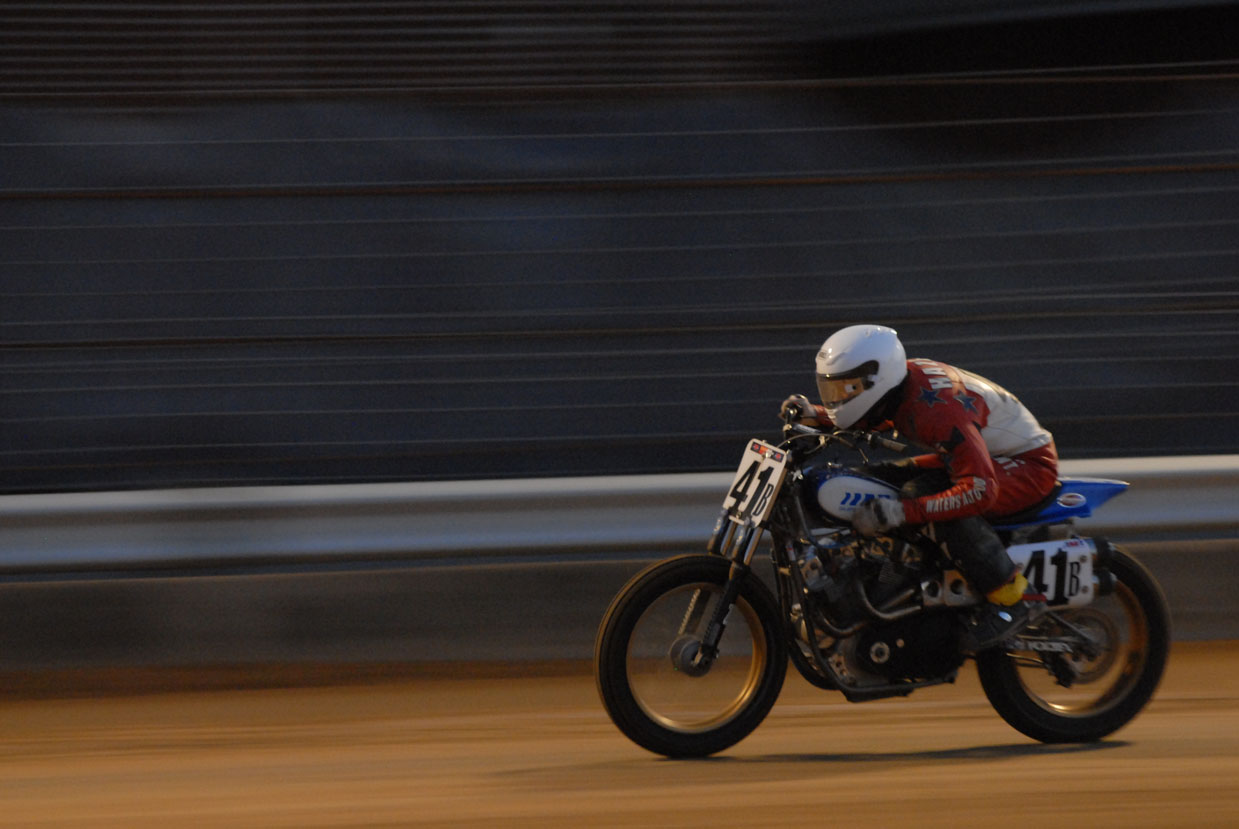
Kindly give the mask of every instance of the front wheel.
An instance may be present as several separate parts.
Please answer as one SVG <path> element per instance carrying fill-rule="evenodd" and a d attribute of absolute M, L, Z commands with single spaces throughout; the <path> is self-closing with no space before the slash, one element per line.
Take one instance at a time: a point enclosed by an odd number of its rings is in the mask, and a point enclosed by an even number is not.
<path fill-rule="evenodd" d="M 1115 579 L 1114 590 L 1085 607 L 1051 612 L 1019 636 L 1011 649 L 997 648 L 977 654 L 978 675 L 987 698 L 1006 722 L 1029 737 L 1047 743 L 1086 742 L 1101 739 L 1129 722 L 1150 699 L 1163 673 L 1170 646 L 1170 623 L 1166 600 L 1155 580 L 1139 562 L 1121 550 L 1113 549 L 1108 567 Z"/>
<path fill-rule="evenodd" d="M 701 757 L 724 750 L 747 736 L 767 715 L 782 688 L 787 666 L 787 648 L 780 635 L 778 603 L 754 574 L 745 575 L 714 659 L 702 661 L 702 637 L 729 580 L 730 561 L 717 556 L 689 555 L 654 564 L 634 577 L 618 594 L 605 615 L 595 644 L 595 667 L 598 690 L 608 714 L 619 729 L 639 746 L 669 757 Z"/>

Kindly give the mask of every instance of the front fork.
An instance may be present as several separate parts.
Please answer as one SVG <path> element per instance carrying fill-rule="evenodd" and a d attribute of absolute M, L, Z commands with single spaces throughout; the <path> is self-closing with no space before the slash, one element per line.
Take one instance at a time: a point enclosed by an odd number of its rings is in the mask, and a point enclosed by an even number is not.
<path fill-rule="evenodd" d="M 751 524 L 741 525 L 729 519 L 727 511 L 722 510 L 707 548 L 709 554 L 725 556 L 731 560 L 729 575 L 722 595 L 710 614 L 703 633 L 699 640 L 690 632 L 698 629 L 706 614 L 707 606 L 702 589 L 695 591 L 670 654 L 678 669 L 693 675 L 700 675 L 708 671 L 719 651 L 718 647 L 725 629 L 727 617 L 740 592 L 743 581 L 750 575 L 752 559 L 760 542 L 763 530 Z"/>

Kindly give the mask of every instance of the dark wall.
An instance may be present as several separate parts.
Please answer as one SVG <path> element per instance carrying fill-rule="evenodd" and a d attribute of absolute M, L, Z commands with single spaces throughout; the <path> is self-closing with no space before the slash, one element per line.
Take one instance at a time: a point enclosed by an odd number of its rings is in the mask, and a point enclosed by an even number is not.
<path fill-rule="evenodd" d="M 866 320 L 896 326 L 912 353 L 964 364 L 1017 391 L 1054 433 L 1065 458 L 1239 452 L 1239 61 L 1209 36 L 1223 18 L 1213 11 L 1196 17 L 1140 18 L 1138 29 L 1188 19 L 1200 38 L 1132 39 L 1127 53 L 1110 42 L 1100 67 L 1077 42 L 1047 61 L 1069 26 L 997 27 L 769 47 L 759 72 L 737 58 L 709 84 L 663 67 L 642 84 L 628 78 L 457 88 L 443 81 L 413 91 L 181 88 L 106 89 L 94 96 L 76 75 L 38 92 L 0 87 L 0 491 L 667 472 L 730 468 L 739 438 L 775 433 L 777 404 L 789 392 L 811 390 L 815 346 L 836 327 Z M 960 55 L 996 39 L 1021 48 L 967 67 Z"/>

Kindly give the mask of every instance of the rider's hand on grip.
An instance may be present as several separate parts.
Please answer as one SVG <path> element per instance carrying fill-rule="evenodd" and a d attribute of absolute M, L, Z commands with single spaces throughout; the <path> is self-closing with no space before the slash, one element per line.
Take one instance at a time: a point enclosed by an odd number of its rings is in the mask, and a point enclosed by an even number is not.
<path fill-rule="evenodd" d="M 873 498 L 856 509 L 852 516 L 853 527 L 862 535 L 871 536 L 884 532 L 904 524 L 904 512 L 901 502 L 895 499 L 885 498 Z"/>
<path fill-rule="evenodd" d="M 906 475 L 919 469 L 914 458 L 899 458 L 901 459 L 888 460 L 873 462 L 866 465 L 867 469 L 880 477 L 888 475 Z"/>
<path fill-rule="evenodd" d="M 780 410 L 780 419 L 803 423 L 807 421 L 816 422 L 814 408 L 806 396 L 797 394 L 790 396 L 783 401 Z"/>

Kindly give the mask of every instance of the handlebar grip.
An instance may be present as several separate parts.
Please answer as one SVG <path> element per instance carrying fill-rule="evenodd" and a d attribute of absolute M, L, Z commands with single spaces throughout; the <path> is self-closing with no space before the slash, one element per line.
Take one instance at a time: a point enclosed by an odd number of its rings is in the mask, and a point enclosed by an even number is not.
<path fill-rule="evenodd" d="M 875 435 L 871 439 L 872 442 L 892 451 L 897 452 L 904 452 L 910 447 L 906 444 Z"/>

